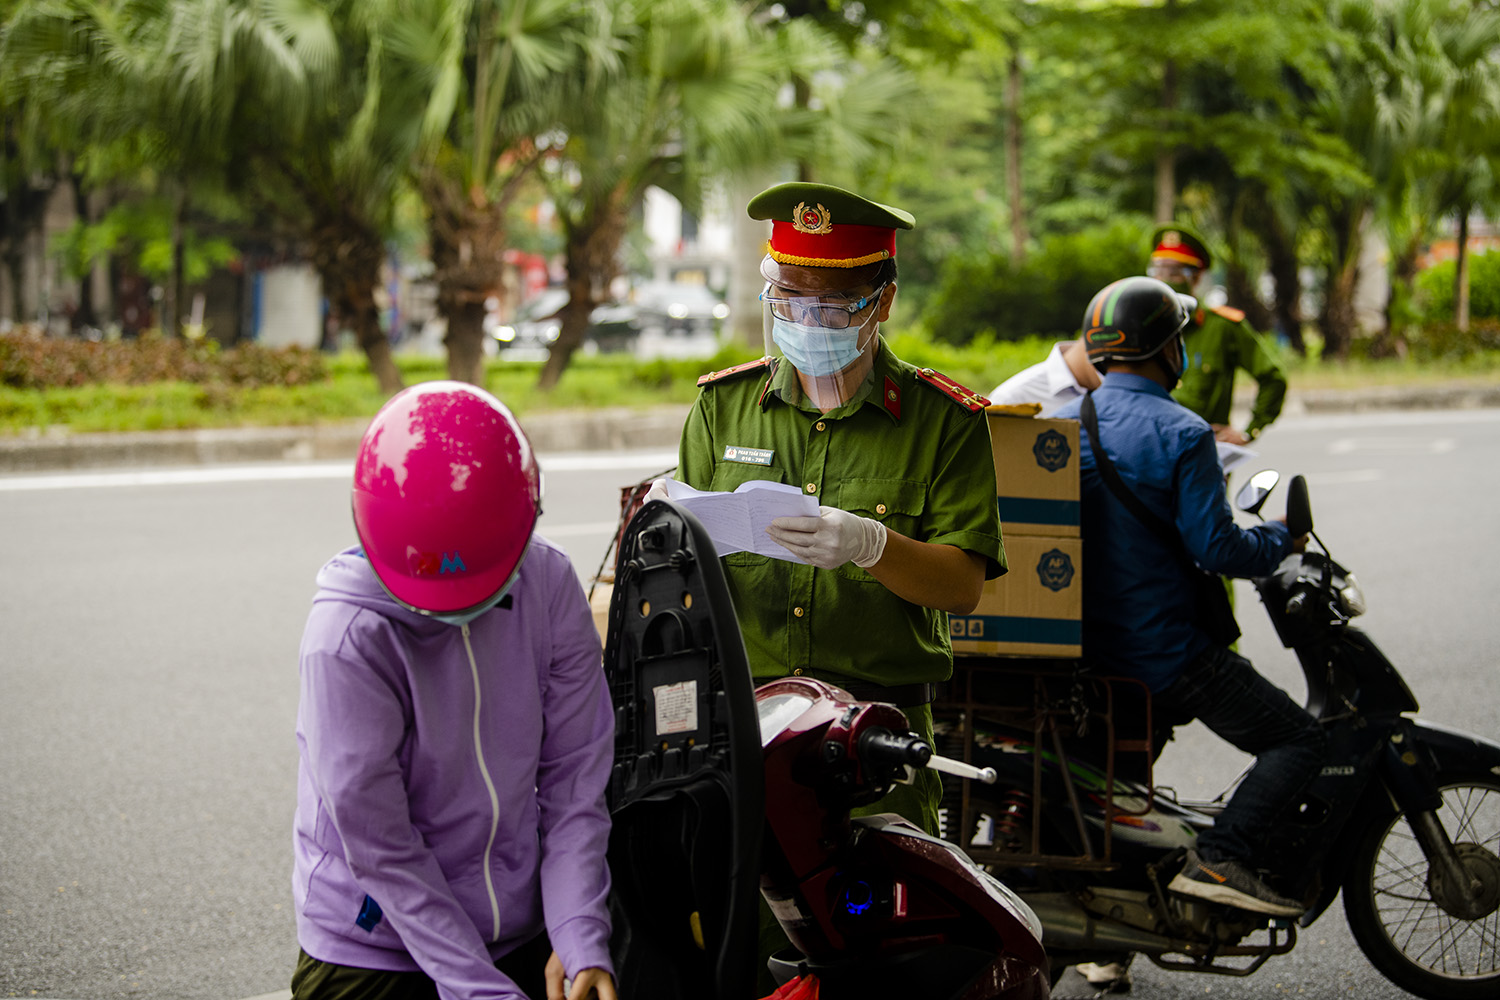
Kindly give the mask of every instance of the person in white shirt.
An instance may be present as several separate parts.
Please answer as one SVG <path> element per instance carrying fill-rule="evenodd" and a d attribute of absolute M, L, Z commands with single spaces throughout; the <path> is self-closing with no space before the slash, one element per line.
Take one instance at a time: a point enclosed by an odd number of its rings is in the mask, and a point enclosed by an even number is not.
<path fill-rule="evenodd" d="M 1086 347 L 1081 339 L 1056 343 L 1044 360 L 1025 369 L 998 385 L 988 396 L 992 404 L 1016 404 L 1034 402 L 1042 405 L 1038 416 L 1046 417 L 1065 404 L 1099 385 L 1101 377 L 1087 360 Z"/>

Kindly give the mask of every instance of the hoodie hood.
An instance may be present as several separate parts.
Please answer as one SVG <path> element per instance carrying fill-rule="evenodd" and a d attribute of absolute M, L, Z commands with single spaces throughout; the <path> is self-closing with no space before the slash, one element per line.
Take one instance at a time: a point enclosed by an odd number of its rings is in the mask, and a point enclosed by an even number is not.
<path fill-rule="evenodd" d="M 328 561 L 318 572 L 316 580 L 319 589 L 313 602 L 338 601 L 368 609 L 425 633 L 455 627 L 428 616 L 411 611 L 397 602 L 386 592 L 375 573 L 361 546 L 355 545 L 341 552 Z"/>

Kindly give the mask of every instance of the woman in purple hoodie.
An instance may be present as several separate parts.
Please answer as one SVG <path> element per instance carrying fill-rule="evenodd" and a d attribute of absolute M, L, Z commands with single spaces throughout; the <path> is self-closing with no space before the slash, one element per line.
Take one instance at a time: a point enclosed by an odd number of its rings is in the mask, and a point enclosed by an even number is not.
<path fill-rule="evenodd" d="M 352 509 L 360 543 L 325 564 L 300 649 L 301 693 L 297 729 L 300 759 L 293 884 L 301 955 L 291 984 L 295 1000 L 543 1000 L 616 999 L 609 953 L 606 781 L 612 763 L 613 719 L 599 643 L 578 577 L 564 552 L 534 532 L 541 494 L 540 475 L 528 442 L 508 409 L 490 394 L 463 383 L 435 381 L 399 393 L 377 415 L 363 438 L 355 469 Z"/>

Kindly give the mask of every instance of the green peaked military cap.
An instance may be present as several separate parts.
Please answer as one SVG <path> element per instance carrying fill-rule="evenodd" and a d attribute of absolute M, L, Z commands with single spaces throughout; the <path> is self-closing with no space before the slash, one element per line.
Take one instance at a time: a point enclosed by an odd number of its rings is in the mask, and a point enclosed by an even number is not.
<path fill-rule="evenodd" d="M 871 279 L 883 262 L 896 256 L 895 232 L 899 229 L 913 229 L 915 221 L 912 215 L 900 209 L 885 205 L 832 185 L 798 182 L 774 185 L 752 198 L 746 207 L 750 218 L 772 221 L 772 231 L 761 270 L 764 277 L 781 286 L 817 294 L 857 286 Z"/>
<path fill-rule="evenodd" d="M 1170 259 L 1201 269 L 1206 269 L 1211 266 L 1213 258 L 1205 239 L 1191 227 L 1176 222 L 1156 227 L 1151 236 L 1151 257 Z"/>

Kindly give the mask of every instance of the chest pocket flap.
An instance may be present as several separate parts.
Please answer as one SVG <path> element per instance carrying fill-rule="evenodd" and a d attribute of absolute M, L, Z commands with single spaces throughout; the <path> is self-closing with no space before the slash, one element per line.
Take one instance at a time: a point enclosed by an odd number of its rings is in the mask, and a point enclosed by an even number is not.
<path fill-rule="evenodd" d="M 924 511 L 927 485 L 921 481 L 894 479 L 846 478 L 840 485 L 838 506 L 846 511 L 889 523 L 894 520 L 917 519 Z"/>

